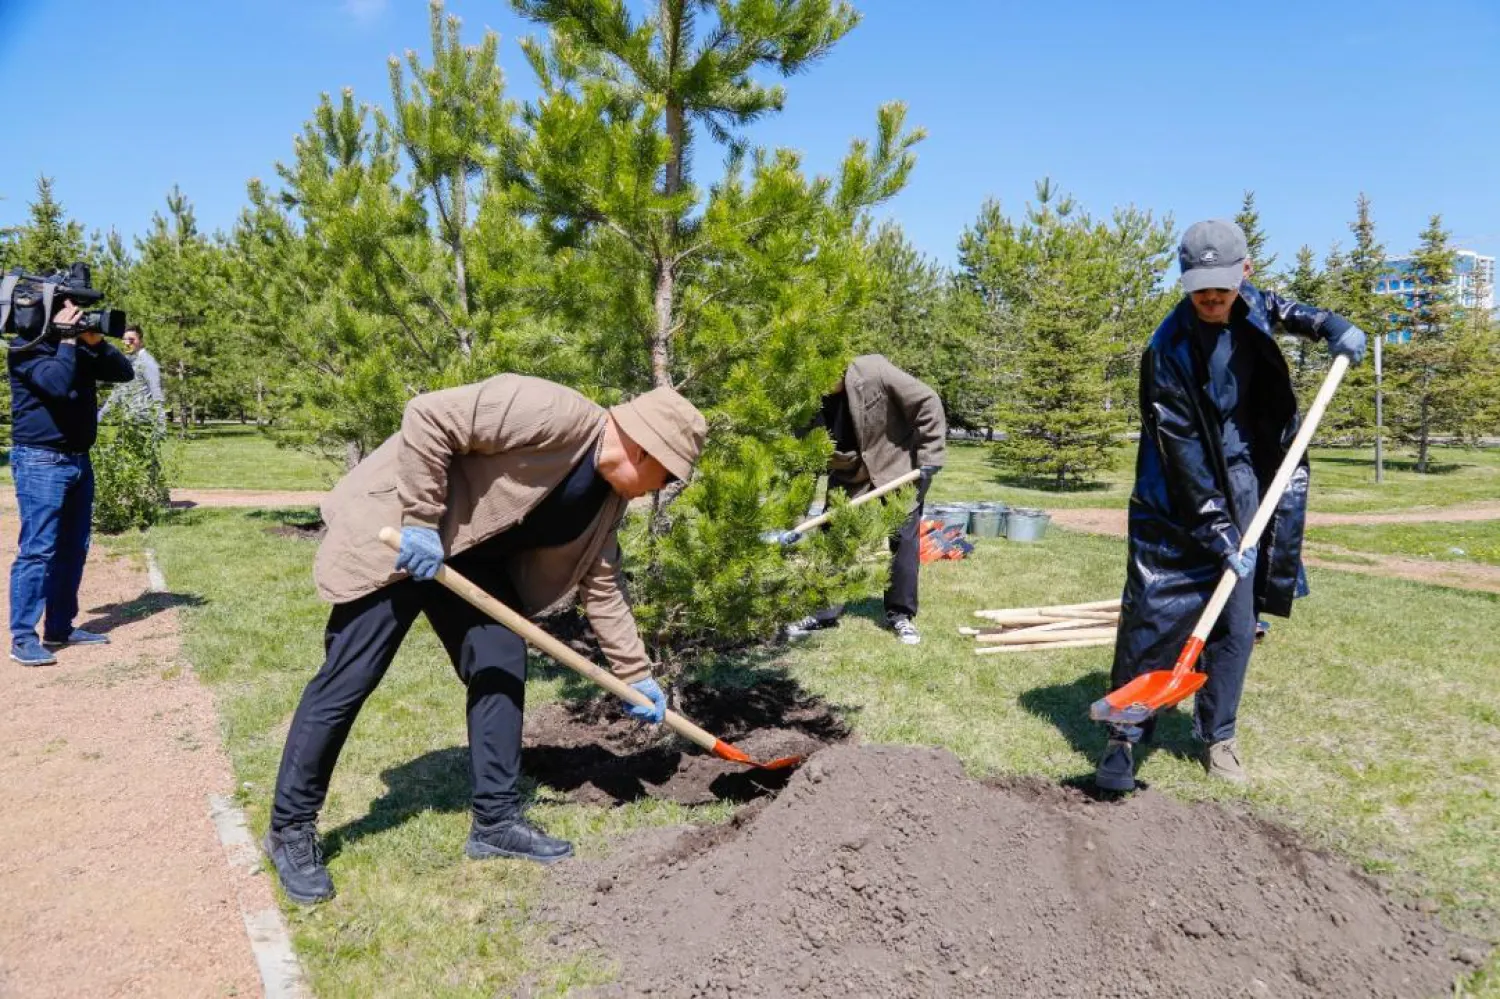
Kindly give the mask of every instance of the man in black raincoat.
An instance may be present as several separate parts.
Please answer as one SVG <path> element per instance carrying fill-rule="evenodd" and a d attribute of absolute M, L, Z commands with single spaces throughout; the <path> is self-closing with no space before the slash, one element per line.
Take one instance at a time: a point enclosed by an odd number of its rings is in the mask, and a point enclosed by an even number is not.
<path fill-rule="evenodd" d="M 1195 697 L 1195 733 L 1206 745 L 1204 764 L 1211 775 L 1240 783 L 1247 781 L 1235 735 L 1236 718 L 1259 612 L 1288 617 L 1297 586 L 1309 479 L 1306 459 L 1293 477 L 1257 547 L 1240 554 L 1241 538 L 1298 429 L 1298 410 L 1288 368 L 1272 330 L 1326 341 L 1331 351 L 1359 364 L 1365 350 L 1366 334 L 1341 316 L 1256 289 L 1248 281 L 1251 269 L 1244 232 L 1232 222 L 1213 220 L 1192 225 L 1178 248 L 1185 296 L 1156 330 L 1143 354 L 1140 375 L 1141 431 L 1134 488 L 1129 505 L 1129 560 L 1111 682 L 1115 689 L 1147 671 L 1170 670 L 1226 567 L 1241 579 L 1208 639 L 1199 664 L 1209 677 Z M 1150 731 L 1147 727 L 1115 727 L 1095 779 L 1101 788 L 1124 792 L 1134 787 L 1132 746 Z"/>

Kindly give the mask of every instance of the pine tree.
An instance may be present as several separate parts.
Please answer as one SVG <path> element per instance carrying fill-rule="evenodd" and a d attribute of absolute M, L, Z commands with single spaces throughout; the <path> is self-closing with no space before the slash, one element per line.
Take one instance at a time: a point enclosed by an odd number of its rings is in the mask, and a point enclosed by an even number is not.
<path fill-rule="evenodd" d="M 1315 305 L 1329 303 L 1326 307 L 1332 308 L 1328 293 L 1329 280 L 1327 275 L 1319 270 L 1313 249 L 1305 243 L 1298 251 L 1293 269 L 1286 276 L 1285 291 L 1293 300 Z M 1283 347 L 1288 356 L 1296 395 L 1305 404 L 1311 399 L 1321 381 L 1324 367 L 1321 348 L 1301 337 L 1282 337 Z M 1332 414 L 1325 418 L 1328 425 L 1333 426 Z"/>
<path fill-rule="evenodd" d="M 1411 274 L 1414 286 L 1409 305 L 1403 311 L 1402 320 L 1411 339 L 1391 347 L 1390 358 L 1393 386 L 1392 422 L 1403 439 L 1417 447 L 1417 472 L 1429 471 L 1432 437 L 1437 434 L 1459 430 L 1467 416 L 1464 411 L 1471 400 L 1470 386 L 1460 365 L 1459 332 L 1462 317 L 1453 290 L 1456 256 L 1447 241 L 1449 233 L 1442 228 L 1441 215 L 1433 215 L 1421 235 L 1422 243 L 1412 258 Z"/>
<path fill-rule="evenodd" d="M 1273 290 L 1277 288 L 1279 283 L 1274 271 L 1276 255 L 1266 253 L 1267 238 L 1261 226 L 1259 213 L 1256 207 L 1254 191 L 1247 189 L 1244 193 L 1241 207 L 1234 220 L 1244 232 L 1253 269 L 1250 279 L 1255 286 Z"/>
<path fill-rule="evenodd" d="M 54 197 L 52 180 L 44 175 L 38 178 L 36 199 L 29 204 L 29 223 L 19 230 L 15 243 L 13 258 L 15 263 L 32 274 L 46 274 L 65 268 L 75 262 L 88 260 L 83 224 L 68 218 L 63 205 Z"/>
<path fill-rule="evenodd" d="M 149 234 L 137 240 L 138 261 L 130 274 L 128 314 L 145 330 L 148 347 L 161 365 L 163 388 L 181 433 L 186 436 L 194 426 L 211 415 L 226 415 L 234 410 L 240 385 L 233 372 L 240 367 L 241 356 L 226 344 L 217 306 L 214 276 L 219 250 L 199 230 L 190 200 L 175 186 L 166 198 L 166 214 L 155 213 Z"/>
<path fill-rule="evenodd" d="M 523 42 L 542 92 L 524 111 L 525 135 L 512 162 L 515 204 L 549 239 L 552 286 L 544 314 L 567 330 L 568 351 L 588 361 L 597 395 L 606 402 L 657 386 L 674 386 L 705 410 L 713 430 L 691 487 L 659 494 L 646 525 L 632 528 L 625 540 L 637 572 L 633 593 L 643 634 L 660 656 L 767 634 L 779 623 L 865 589 L 885 568 L 881 537 L 899 503 L 880 513 L 857 512 L 784 558 L 756 540 L 757 531 L 794 524 L 812 496 L 814 479 L 826 462 L 830 442 L 820 433 L 797 437 L 849 360 L 872 284 L 866 238 L 869 208 L 900 191 L 912 166 L 920 132 L 908 130 L 899 104 L 879 109 L 873 141 L 855 141 L 835 177 L 809 176 L 793 150 L 750 148 L 742 129 L 784 107 L 783 87 L 760 81 L 809 68 L 851 29 L 858 18 L 850 4 L 828 0 L 663 0 L 637 18 L 622 0 L 512 0 L 518 12 L 551 30 L 548 40 Z M 720 143 L 729 153 L 723 173 L 705 184 L 695 152 L 706 140 Z"/>
<path fill-rule="evenodd" d="M 431 59 L 390 60 L 390 109 L 363 104 L 347 89 L 336 100 L 325 93 L 294 145 L 294 158 L 278 167 L 279 192 L 253 181 L 248 205 L 231 236 L 226 279 L 227 306 L 243 345 L 285 376 L 273 382 L 259 378 L 254 387 L 262 418 L 276 417 L 275 435 L 290 443 L 339 452 L 351 466 L 398 427 L 404 404 L 413 394 L 476 380 L 504 370 L 566 378 L 589 369 L 556 326 L 535 320 L 532 300 L 549 296 L 540 239 L 512 206 L 508 163 L 518 137 L 517 108 L 505 98 L 495 33 L 487 31 L 478 45 L 462 45 L 460 22 L 435 1 L 430 6 Z"/>
<path fill-rule="evenodd" d="M 1008 433 L 996 456 L 1015 473 L 1060 485 L 1088 479 L 1109 466 L 1114 439 L 1134 407 L 1134 369 L 1142 347 L 1170 303 L 1160 281 L 1171 260 L 1172 224 L 1133 209 L 1117 210 L 1108 222 L 1091 218 L 1047 180 L 1037 184 L 1037 198 L 1022 222 L 1007 219 L 996 202 L 985 203 L 976 222 L 961 236 L 959 286 L 983 317 L 981 329 L 996 360 L 995 394 L 999 421 Z M 1064 362 L 1058 355 L 1064 348 L 1074 354 Z"/>
<path fill-rule="evenodd" d="M 1016 337 L 1024 343 L 1024 367 L 1012 390 L 1001 400 L 1000 421 L 1006 430 L 1006 439 L 994 445 L 997 458 L 1004 466 L 1025 478 L 1047 482 L 1055 489 L 1086 480 L 1111 466 L 1118 435 L 1126 427 L 1122 408 L 1105 409 L 1106 370 L 1098 331 L 1078 289 L 1068 287 L 1068 276 L 1055 266 L 1037 271 L 1033 288 L 1024 305 L 1007 313 L 1006 321 L 1016 326 Z"/>

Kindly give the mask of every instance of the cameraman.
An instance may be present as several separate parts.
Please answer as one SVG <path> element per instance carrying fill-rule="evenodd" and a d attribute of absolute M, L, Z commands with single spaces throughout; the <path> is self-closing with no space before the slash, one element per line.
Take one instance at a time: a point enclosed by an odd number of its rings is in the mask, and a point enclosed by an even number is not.
<path fill-rule="evenodd" d="M 8 352 L 12 424 L 11 465 L 21 522 L 18 552 L 10 576 L 11 659 L 26 666 L 41 666 L 57 661 L 48 649 L 74 644 L 100 644 L 109 639 L 73 626 L 78 607 L 77 594 L 89 545 L 94 491 L 93 472 L 88 453 L 97 436 L 97 382 L 126 383 L 135 377 L 130 361 L 91 330 L 78 335 L 46 336 L 25 349 Z M 84 314 L 74 303 L 60 306 L 52 323 L 65 328 L 76 325 Z M 42 641 L 38 640 L 35 627 L 46 611 Z"/>

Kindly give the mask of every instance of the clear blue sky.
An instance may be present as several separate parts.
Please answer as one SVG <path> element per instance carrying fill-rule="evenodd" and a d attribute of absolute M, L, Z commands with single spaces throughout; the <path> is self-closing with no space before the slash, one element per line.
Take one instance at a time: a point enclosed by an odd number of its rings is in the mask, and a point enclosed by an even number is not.
<path fill-rule="evenodd" d="M 1235 212 L 1244 189 L 1254 188 L 1272 248 L 1285 264 L 1304 241 L 1322 253 L 1333 240 L 1344 240 L 1358 191 L 1369 193 L 1388 252 L 1408 250 L 1431 212 L 1441 212 L 1457 244 L 1489 253 L 1500 251 L 1500 8 L 1496 0 L 1269 0 L 1259 3 L 984 0 L 866 0 L 863 24 L 824 61 L 788 84 L 788 111 L 755 127 L 753 141 L 802 148 L 813 169 L 832 170 L 852 137 L 871 132 L 877 104 L 900 98 L 929 133 L 910 187 L 887 208 L 925 252 L 951 262 L 957 237 L 988 195 L 1019 211 L 1039 177 L 1051 176 L 1095 213 L 1129 202 L 1187 222 Z M 50 174 L 68 211 L 89 226 L 140 235 L 174 183 L 190 196 L 205 229 L 228 228 L 243 204 L 246 179 L 271 176 L 322 92 L 349 86 L 365 101 L 388 102 L 387 54 L 428 47 L 425 0 L 0 0 L 0 90 L 8 99 L 5 154 L 0 159 L 0 224 L 21 221 L 38 173 Z M 502 33 L 501 59 L 515 97 L 534 93 L 515 40 L 535 29 L 516 20 L 504 0 L 451 0 L 471 41 L 488 25 Z M 716 171 L 718 155 L 701 148 L 700 178 Z"/>

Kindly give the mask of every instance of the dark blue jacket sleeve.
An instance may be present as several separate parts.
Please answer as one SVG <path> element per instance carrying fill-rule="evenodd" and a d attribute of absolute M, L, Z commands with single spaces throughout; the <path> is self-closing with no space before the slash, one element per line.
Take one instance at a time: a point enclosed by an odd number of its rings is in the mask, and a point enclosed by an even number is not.
<path fill-rule="evenodd" d="M 81 344 L 77 347 L 79 352 L 87 360 L 88 372 L 98 381 L 113 383 L 122 383 L 132 381 L 134 377 L 134 369 L 128 357 L 107 343 L 102 342 L 93 347 Z"/>
<path fill-rule="evenodd" d="M 14 369 L 19 378 L 40 396 L 55 400 L 66 399 L 72 390 L 78 361 L 77 350 L 73 344 L 58 343 L 55 353 L 42 352 L 15 362 Z"/>
<path fill-rule="evenodd" d="M 1153 435 L 1162 458 L 1168 488 L 1184 526 L 1199 545 L 1223 559 L 1238 550 L 1241 539 L 1201 436 L 1202 429 L 1191 394 L 1191 387 L 1172 363 L 1148 349 L 1142 357 L 1145 429 Z"/>
<path fill-rule="evenodd" d="M 1266 290 L 1263 295 L 1267 313 L 1273 324 L 1280 324 L 1288 333 L 1312 340 L 1331 340 L 1353 325 L 1350 321 L 1331 311 L 1303 304 Z"/>

